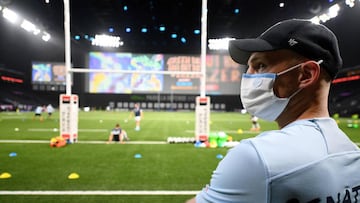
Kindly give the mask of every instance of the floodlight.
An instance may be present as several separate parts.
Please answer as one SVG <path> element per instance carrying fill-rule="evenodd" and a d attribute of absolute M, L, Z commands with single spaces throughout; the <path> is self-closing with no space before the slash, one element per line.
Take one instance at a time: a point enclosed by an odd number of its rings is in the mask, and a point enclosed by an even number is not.
<path fill-rule="evenodd" d="M 25 19 L 24 19 L 20 26 L 20 27 L 29 32 L 31 32 L 35 35 L 37 35 L 41 32 L 39 28 L 38 28 L 31 22 Z"/>
<path fill-rule="evenodd" d="M 177 39 L 177 34 L 173 33 L 172 35 L 171 33 L 171 38 L 175 39 L 176 37 Z"/>
<path fill-rule="evenodd" d="M 141 32 L 144 33 L 145 33 L 149 30 L 146 28 L 141 28 Z"/>
<path fill-rule="evenodd" d="M 18 14 L 11 10 L 7 8 L 4 8 L 3 11 L 3 17 L 12 23 L 16 23 L 17 22 L 19 18 Z"/>
<path fill-rule="evenodd" d="M 338 14 L 339 9 L 340 11 L 340 6 L 337 4 L 334 5 L 329 8 L 328 15 L 332 18 L 336 17 Z"/>
<path fill-rule="evenodd" d="M 35 35 L 38 35 L 41 31 L 41 30 L 35 27 L 33 31 L 34 36 Z"/>
<path fill-rule="evenodd" d="M 45 32 L 43 32 L 42 39 L 47 42 L 48 41 L 49 41 L 51 37 L 49 33 Z"/>
<path fill-rule="evenodd" d="M 225 37 L 227 38 L 215 39 L 209 39 L 208 42 L 209 42 L 208 46 L 210 50 L 226 50 L 228 49 L 228 45 L 230 40 L 234 40 L 236 38 L 231 38 Z"/>
<path fill-rule="evenodd" d="M 319 18 L 323 23 L 329 20 L 330 20 L 330 16 L 327 14 L 323 14 L 319 16 Z"/>
<path fill-rule="evenodd" d="M 345 4 L 352 8 L 352 6 L 353 8 L 355 4 L 355 0 L 345 0 Z"/>
<path fill-rule="evenodd" d="M 318 16 L 316 16 L 311 19 L 309 20 L 313 23 L 316 24 L 320 24 L 320 20 Z"/>
<path fill-rule="evenodd" d="M 101 34 L 103 35 L 95 35 L 95 37 L 92 41 L 92 45 L 94 46 L 109 47 L 116 47 L 116 48 L 123 45 L 124 44 L 123 41 L 120 40 L 120 37 L 116 36 L 112 36 Z"/>
<path fill-rule="evenodd" d="M 36 30 L 36 26 L 32 23 L 29 21 L 25 19 L 24 19 L 20 26 L 22 27 L 20 28 L 22 28 L 29 32 L 34 31 Z"/>
<path fill-rule="evenodd" d="M 200 35 L 200 30 L 199 29 L 195 29 L 194 32 L 194 34 L 198 35 L 199 33 Z"/>

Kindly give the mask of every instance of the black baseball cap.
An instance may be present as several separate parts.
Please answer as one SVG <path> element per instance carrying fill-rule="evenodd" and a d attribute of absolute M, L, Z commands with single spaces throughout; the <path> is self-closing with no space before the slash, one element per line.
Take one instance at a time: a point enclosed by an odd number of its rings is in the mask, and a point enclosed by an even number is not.
<path fill-rule="evenodd" d="M 323 25 L 313 23 L 309 20 L 295 19 L 288 20 L 282 21 L 270 27 L 257 38 L 231 40 L 229 43 L 229 54 L 234 61 L 240 64 L 246 64 L 252 52 L 260 52 L 277 50 L 282 49 L 289 49 L 305 57 L 316 61 L 323 60 L 321 65 L 328 73 L 334 79 L 342 65 L 342 59 L 340 55 L 337 38 L 332 31 Z"/>

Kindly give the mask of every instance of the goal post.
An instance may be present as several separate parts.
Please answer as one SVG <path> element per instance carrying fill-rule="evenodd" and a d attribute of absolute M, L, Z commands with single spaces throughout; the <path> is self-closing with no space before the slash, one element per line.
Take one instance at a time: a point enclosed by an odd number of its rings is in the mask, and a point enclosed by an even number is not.
<path fill-rule="evenodd" d="M 63 0 L 64 6 L 64 23 L 65 45 L 65 54 L 66 76 L 66 94 L 60 94 L 60 124 L 61 134 L 68 137 L 69 142 L 76 142 L 78 139 L 78 107 L 79 105 L 78 96 L 71 93 L 71 77 L 73 72 L 87 72 L 83 70 L 74 68 L 71 67 L 71 45 L 70 22 L 70 0 Z M 200 95 L 196 101 L 196 127 L 195 139 L 200 138 L 200 136 L 208 136 L 209 132 L 210 114 L 210 97 L 206 97 L 206 61 L 207 39 L 207 0 L 202 0 L 201 33 L 201 72 L 193 72 L 175 71 L 179 74 L 196 75 L 200 75 Z M 158 71 L 157 74 L 174 74 L 174 71 Z M 157 71 L 150 71 L 146 72 L 137 71 L 138 74 L 144 73 L 145 74 L 153 74 Z M 106 70 L 115 73 L 119 71 Z M 126 71 L 122 70 L 121 72 L 125 73 Z M 88 72 L 93 72 L 95 71 L 93 70 Z M 104 72 L 106 71 L 102 70 L 100 71 Z"/>
<path fill-rule="evenodd" d="M 74 95 L 61 94 L 59 99 L 60 103 L 59 103 L 60 131 L 60 136 L 64 138 L 67 142 L 68 143 L 74 143 L 78 141 L 78 121 L 79 101 L 78 96 L 73 94 Z"/>
<path fill-rule="evenodd" d="M 71 62 L 71 45 L 70 22 L 70 0 L 63 0 L 64 8 L 64 24 L 65 46 L 65 55 L 66 77 L 66 94 L 60 94 L 59 98 L 60 126 L 60 136 L 64 138 L 68 143 L 72 143 L 77 142 L 78 138 L 78 108 L 79 104 L 78 100 L 78 96 L 71 93 Z"/>
<path fill-rule="evenodd" d="M 210 97 L 203 97 L 200 96 L 196 97 L 196 105 L 195 114 L 196 118 L 195 123 L 195 140 L 198 141 L 204 142 L 208 141 L 208 137 L 210 132 Z"/>
<path fill-rule="evenodd" d="M 195 122 L 195 136 L 196 142 L 200 141 L 204 142 L 208 141 L 208 137 L 210 132 L 210 97 L 206 97 L 206 61 L 207 39 L 207 0 L 202 0 L 201 33 L 201 71 L 202 73 L 200 79 L 201 84 L 200 87 L 200 96 L 196 97 Z"/>

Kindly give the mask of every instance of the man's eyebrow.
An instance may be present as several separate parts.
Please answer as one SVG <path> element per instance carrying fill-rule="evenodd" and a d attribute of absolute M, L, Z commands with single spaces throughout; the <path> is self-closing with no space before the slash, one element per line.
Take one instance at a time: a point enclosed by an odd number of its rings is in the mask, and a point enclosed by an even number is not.
<path fill-rule="evenodd" d="M 256 55 L 254 56 L 249 58 L 248 63 L 248 65 L 255 63 L 262 60 L 263 58 L 263 57 Z"/>

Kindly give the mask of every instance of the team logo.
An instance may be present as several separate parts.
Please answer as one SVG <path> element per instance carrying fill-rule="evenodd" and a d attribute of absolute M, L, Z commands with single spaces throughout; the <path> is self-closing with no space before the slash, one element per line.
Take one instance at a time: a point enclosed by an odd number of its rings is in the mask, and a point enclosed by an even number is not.
<path fill-rule="evenodd" d="M 288 40 L 289 46 L 293 46 L 297 44 L 298 42 L 294 39 L 292 38 Z"/>

